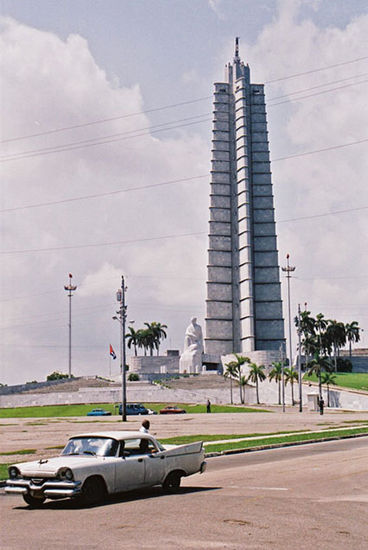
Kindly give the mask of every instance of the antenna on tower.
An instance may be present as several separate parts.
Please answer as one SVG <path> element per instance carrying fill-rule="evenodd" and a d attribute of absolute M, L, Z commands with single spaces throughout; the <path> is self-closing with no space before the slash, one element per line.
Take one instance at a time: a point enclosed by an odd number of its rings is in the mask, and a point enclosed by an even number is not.
<path fill-rule="evenodd" d="M 235 59 L 239 59 L 239 37 L 236 37 L 235 40 Z"/>

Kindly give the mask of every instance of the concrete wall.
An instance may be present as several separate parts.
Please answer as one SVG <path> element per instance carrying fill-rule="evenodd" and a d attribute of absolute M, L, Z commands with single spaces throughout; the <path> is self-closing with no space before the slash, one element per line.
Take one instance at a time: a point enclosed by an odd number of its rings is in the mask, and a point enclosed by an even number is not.
<path fill-rule="evenodd" d="M 227 388 L 221 389 L 200 389 L 196 390 L 170 389 L 154 384 L 137 382 L 127 384 L 127 402 L 199 403 L 205 403 L 207 399 L 216 404 L 230 404 L 230 381 Z M 43 405 L 82 403 L 121 403 L 121 388 L 85 388 L 76 392 L 66 392 L 39 394 L 0 395 L 0 408 Z M 368 411 L 368 395 L 350 391 L 330 390 L 331 407 L 347 410 L 360 410 Z M 261 403 L 268 405 L 274 405 L 278 403 L 278 384 L 267 381 L 259 384 L 259 394 Z M 308 395 L 319 392 L 317 386 L 303 384 L 303 402 L 307 407 Z M 256 403 L 255 387 L 247 386 L 245 393 L 245 403 L 250 404 Z M 233 403 L 240 403 L 239 387 L 233 382 Z M 287 405 L 291 404 L 291 389 L 289 385 L 285 389 L 285 401 Z M 298 386 L 294 384 L 294 399 L 298 398 Z M 327 407 L 327 391 L 323 390 L 324 401 Z"/>
<path fill-rule="evenodd" d="M 366 356 L 353 356 L 351 357 L 351 361 L 353 369 L 353 372 L 362 373 L 368 373 L 368 355 Z"/>

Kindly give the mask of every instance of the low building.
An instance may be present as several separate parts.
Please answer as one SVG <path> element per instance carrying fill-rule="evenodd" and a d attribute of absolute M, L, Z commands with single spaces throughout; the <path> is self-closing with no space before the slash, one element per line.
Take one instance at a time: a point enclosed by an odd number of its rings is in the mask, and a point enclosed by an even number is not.
<path fill-rule="evenodd" d="M 152 375 L 174 375 L 179 373 L 179 361 L 180 357 L 179 350 L 167 350 L 166 355 L 152 356 L 131 356 L 128 361 L 129 369 L 129 373 L 136 373 L 143 379 L 148 379 L 152 378 Z"/>

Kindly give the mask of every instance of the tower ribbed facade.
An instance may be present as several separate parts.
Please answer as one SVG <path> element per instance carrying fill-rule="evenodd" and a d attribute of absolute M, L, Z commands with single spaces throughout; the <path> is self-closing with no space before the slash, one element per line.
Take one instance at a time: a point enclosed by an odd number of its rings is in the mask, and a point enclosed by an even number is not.
<path fill-rule="evenodd" d="M 226 66 L 225 82 L 214 84 L 213 121 L 208 262 L 207 293 L 205 329 L 205 350 L 207 354 L 220 355 L 236 352 L 251 352 L 261 350 L 280 350 L 284 345 L 284 328 L 272 185 L 264 90 L 263 84 L 251 84 L 249 66 L 240 61 L 237 38 L 234 61 Z"/>

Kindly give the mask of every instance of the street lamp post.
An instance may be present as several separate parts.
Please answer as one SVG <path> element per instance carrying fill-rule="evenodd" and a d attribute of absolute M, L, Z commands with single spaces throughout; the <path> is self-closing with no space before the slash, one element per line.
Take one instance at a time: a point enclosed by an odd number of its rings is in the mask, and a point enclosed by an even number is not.
<path fill-rule="evenodd" d="M 289 265 L 289 254 L 287 254 L 286 259 L 287 259 L 287 263 L 286 267 L 282 267 L 282 271 L 286 272 L 287 281 L 288 295 L 288 312 L 289 334 L 289 366 L 292 367 L 292 349 L 291 326 L 291 315 L 290 292 L 290 284 L 291 272 L 295 271 L 295 267 Z"/>
<path fill-rule="evenodd" d="M 122 421 L 125 422 L 126 420 L 126 358 L 125 335 L 125 327 L 127 315 L 127 307 L 125 303 L 125 293 L 128 287 L 125 287 L 124 276 L 122 276 L 121 288 L 117 290 L 116 296 L 117 300 L 120 304 L 120 308 L 117 312 L 117 316 L 112 317 L 114 320 L 118 320 L 120 324 L 120 366 L 122 377 Z"/>
<path fill-rule="evenodd" d="M 69 360 L 68 377 L 71 378 L 71 317 L 72 305 L 71 299 L 73 295 L 72 292 L 76 290 L 77 286 L 76 285 L 72 285 L 72 275 L 73 274 L 69 273 L 69 283 L 68 285 L 64 285 L 64 290 L 68 291 L 69 305 L 69 325 L 68 323 L 69 329 Z"/>
<path fill-rule="evenodd" d="M 280 347 L 281 365 L 281 375 L 282 403 L 282 411 L 285 412 L 285 385 L 284 366 L 284 347 L 281 343 Z"/>
<path fill-rule="evenodd" d="M 302 381 L 301 360 L 301 333 L 302 333 L 300 324 L 301 318 L 301 311 L 300 304 L 298 304 L 298 371 L 299 393 L 299 412 L 302 412 L 303 408 L 302 401 Z"/>

